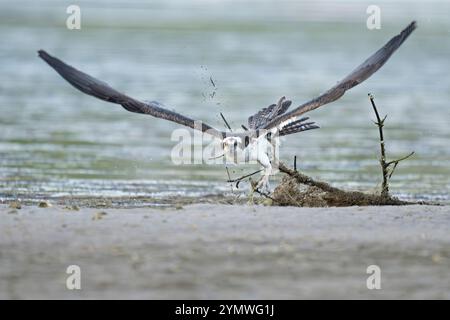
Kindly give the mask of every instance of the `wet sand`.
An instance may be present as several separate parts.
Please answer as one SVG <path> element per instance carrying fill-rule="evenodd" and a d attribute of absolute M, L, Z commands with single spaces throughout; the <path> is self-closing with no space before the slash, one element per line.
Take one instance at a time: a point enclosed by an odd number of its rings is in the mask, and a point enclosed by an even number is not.
<path fill-rule="evenodd" d="M 177 208 L 89 209 L 72 210 L 59 206 L 44 208 L 25 206 L 20 209 L 12 209 L 6 205 L 0 205 L 0 298 L 75 299 L 110 298 L 177 299 L 236 299 L 366 298 L 370 299 L 413 298 L 450 298 L 450 206 L 355 207 L 347 208 L 302 208 L 201 204 Z M 381 290 L 368 290 L 366 286 L 366 268 L 373 263 L 381 268 Z M 66 285 L 66 267 L 77 264 L 81 269 L 81 290 L 67 290 Z"/>

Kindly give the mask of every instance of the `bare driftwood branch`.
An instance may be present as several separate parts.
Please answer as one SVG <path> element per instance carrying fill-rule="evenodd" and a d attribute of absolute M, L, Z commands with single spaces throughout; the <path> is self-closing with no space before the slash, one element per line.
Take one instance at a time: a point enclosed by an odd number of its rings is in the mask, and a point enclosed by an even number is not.
<path fill-rule="evenodd" d="M 382 173 L 382 177 L 383 177 L 381 194 L 386 196 L 389 194 L 388 177 L 388 167 L 386 164 L 386 160 L 385 147 L 383 130 L 384 122 L 387 116 L 387 115 L 382 119 L 381 119 L 375 104 L 374 101 L 373 96 L 369 93 L 369 98 L 371 102 L 373 109 L 377 119 L 376 125 L 378 126 L 380 143 L 380 162 Z"/>
<path fill-rule="evenodd" d="M 342 191 L 339 189 L 331 186 L 327 183 L 319 181 L 317 181 L 310 177 L 304 174 L 303 174 L 296 170 L 293 170 L 287 167 L 283 162 L 279 162 L 279 170 L 284 173 L 285 173 L 294 178 L 295 178 L 298 183 L 314 187 L 316 187 L 323 190 L 327 192 L 335 192 Z"/>
<path fill-rule="evenodd" d="M 407 155 L 401 158 L 387 162 L 386 159 L 386 154 L 384 136 L 383 131 L 384 123 L 387 117 L 387 114 L 382 120 L 375 104 L 373 95 L 369 93 L 368 96 L 377 119 L 375 123 L 377 126 L 379 131 L 380 147 L 380 164 L 382 172 L 382 180 L 381 195 L 387 197 L 389 196 L 389 180 L 392 176 L 399 163 L 400 162 L 407 159 L 413 155 L 414 151 Z"/>

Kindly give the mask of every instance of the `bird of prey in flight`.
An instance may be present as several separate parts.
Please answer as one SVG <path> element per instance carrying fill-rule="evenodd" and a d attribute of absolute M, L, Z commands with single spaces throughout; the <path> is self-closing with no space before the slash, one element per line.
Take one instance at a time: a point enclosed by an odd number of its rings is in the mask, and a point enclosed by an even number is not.
<path fill-rule="evenodd" d="M 200 122 L 165 108 L 160 103 L 153 101 L 149 102 L 135 99 L 112 88 L 108 84 L 80 71 L 47 53 L 44 49 L 38 51 L 39 56 L 46 62 L 67 81 L 76 88 L 84 93 L 112 103 L 119 104 L 128 111 L 138 113 L 146 114 L 159 118 L 174 122 L 211 135 L 221 140 L 221 145 L 223 149 L 225 158 L 233 162 L 255 161 L 263 167 L 263 174 L 257 185 L 260 190 L 268 188 L 269 177 L 272 173 L 273 167 L 270 157 L 274 147 L 274 137 L 282 136 L 317 128 L 314 122 L 307 122 L 308 117 L 299 117 L 307 112 L 334 101 L 343 96 L 345 92 L 366 80 L 380 68 L 410 35 L 416 27 L 416 22 L 412 21 L 402 32 L 395 36 L 348 75 L 327 91 L 319 96 L 287 112 L 292 102 L 283 97 L 275 104 L 270 105 L 248 118 L 248 128 L 244 126 L 245 132 L 228 132 L 219 130 L 205 123 Z"/>

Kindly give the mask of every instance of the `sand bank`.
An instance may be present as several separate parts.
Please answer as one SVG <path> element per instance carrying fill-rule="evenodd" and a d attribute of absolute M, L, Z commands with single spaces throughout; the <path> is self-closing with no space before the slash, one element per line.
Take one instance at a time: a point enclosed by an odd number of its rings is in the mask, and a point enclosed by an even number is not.
<path fill-rule="evenodd" d="M 244 298 L 291 298 L 450 298 L 450 206 L 361 207 L 341 208 L 301 208 L 198 204 L 181 208 L 87 209 L 72 210 L 57 206 L 46 208 L 27 206 L 15 210 L 5 205 L 0 205 L 0 298 L 58 298 L 67 299 L 90 298 L 145 298 L 149 299 L 170 298 Z M 81 269 L 81 290 L 67 290 L 66 285 L 66 267 L 77 264 Z M 368 290 L 366 286 L 366 268 L 374 264 L 381 268 L 381 290 Z"/>

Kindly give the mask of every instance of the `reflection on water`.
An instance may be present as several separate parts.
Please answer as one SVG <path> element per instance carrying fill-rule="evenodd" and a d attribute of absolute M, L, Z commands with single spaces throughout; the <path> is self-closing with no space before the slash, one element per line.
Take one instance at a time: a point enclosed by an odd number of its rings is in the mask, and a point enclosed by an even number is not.
<path fill-rule="evenodd" d="M 180 112 L 205 121 L 219 128 L 225 127 L 218 114 L 222 111 L 235 129 L 246 123 L 248 115 L 286 95 L 297 105 L 327 89 L 412 20 L 417 19 L 420 27 L 379 73 L 362 85 L 355 88 L 339 101 L 308 114 L 322 129 L 290 136 L 284 141 L 281 152 L 283 159 L 289 163 L 295 154 L 300 158 L 299 167 L 307 173 L 346 188 L 372 190 L 379 185 L 377 129 L 372 124 L 373 115 L 367 97 L 368 92 L 374 93 L 381 112 L 389 114 L 385 131 L 388 151 L 393 158 L 414 150 L 417 154 L 399 167 L 392 182 L 391 190 L 404 198 L 449 200 L 450 182 L 450 118 L 449 37 L 448 4 L 412 3 L 406 9 L 403 2 L 381 2 L 383 28 L 377 31 L 367 31 L 365 24 L 367 2 L 265 2 L 255 6 L 254 1 L 124 2 L 82 2 L 82 31 L 70 31 L 65 28 L 65 5 L 58 1 L 20 1 L 13 4 L 3 3 L 0 15 L 0 65 L 0 198 L 75 195 L 135 196 L 142 195 L 161 197 L 177 195 L 198 196 L 229 191 L 226 172 L 221 166 L 175 166 L 170 160 L 171 149 L 176 143 L 169 138 L 177 125 L 145 116 L 128 113 L 118 107 L 81 94 L 65 83 L 36 56 L 36 50 L 43 48 L 137 98 L 160 101 Z M 236 168 L 232 174 L 237 176 L 253 168 Z M 216 83 L 215 89 L 208 79 L 212 76 Z"/>

